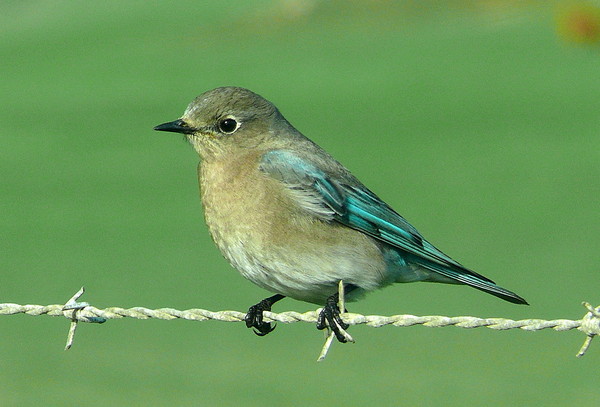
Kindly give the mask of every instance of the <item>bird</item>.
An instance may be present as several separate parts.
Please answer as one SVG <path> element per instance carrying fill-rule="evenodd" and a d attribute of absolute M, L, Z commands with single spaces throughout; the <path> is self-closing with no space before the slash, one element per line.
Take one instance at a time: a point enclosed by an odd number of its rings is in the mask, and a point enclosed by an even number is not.
<path fill-rule="evenodd" d="M 244 320 L 248 328 L 252 328 L 257 335 L 263 336 L 274 330 L 274 324 L 264 321 L 263 312 L 270 311 L 273 304 L 288 297 L 322 306 L 316 324 L 318 329 L 330 328 L 340 342 L 347 342 L 343 330 L 349 327 L 341 318 L 338 285 L 342 280 L 345 301 L 355 301 L 368 292 L 396 283 L 407 283 L 420 281 L 467 285 L 515 304 L 528 304 L 525 299 L 455 261 L 431 244 L 410 223 L 370 190 L 327 152 L 292 126 L 272 103 L 250 90 L 239 87 L 219 87 L 203 93 L 193 100 L 179 119 L 155 126 L 154 130 L 183 134 L 199 155 L 198 175 L 204 218 L 213 241 L 229 263 L 251 282 L 274 294 L 249 308 Z"/>

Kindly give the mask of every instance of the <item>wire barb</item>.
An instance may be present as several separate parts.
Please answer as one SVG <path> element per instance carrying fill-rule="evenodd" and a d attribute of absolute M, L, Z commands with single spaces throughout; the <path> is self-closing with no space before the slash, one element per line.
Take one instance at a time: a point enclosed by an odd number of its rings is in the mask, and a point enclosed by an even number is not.
<path fill-rule="evenodd" d="M 66 344 L 65 350 L 68 350 L 72 347 L 75 333 L 79 322 L 102 323 L 106 321 L 106 319 L 99 317 L 92 317 L 81 319 L 78 316 L 78 312 L 90 306 L 90 304 L 86 302 L 77 302 L 77 299 L 83 295 L 86 289 L 82 286 L 65 304 L 62 309 L 65 313 L 65 317 L 69 318 L 67 311 L 72 311 L 70 316 L 71 322 Z"/>
<path fill-rule="evenodd" d="M 600 335 L 600 306 L 595 307 L 585 301 L 583 305 L 588 311 L 582 319 L 578 320 L 559 319 L 553 320 L 530 319 L 524 320 L 513 320 L 501 318 L 480 318 L 469 316 L 448 317 L 444 316 L 425 316 L 403 315 L 384 316 L 341 313 L 342 320 L 349 325 L 364 325 L 375 328 L 391 325 L 398 327 L 421 325 L 428 327 L 436 327 L 455 326 L 461 328 L 473 328 L 484 327 L 495 330 L 521 329 L 527 331 L 536 331 L 546 329 L 552 329 L 559 332 L 577 329 L 587 336 L 585 342 L 576 356 L 581 357 L 586 353 L 594 337 Z M 228 322 L 244 322 L 245 313 L 237 311 L 221 311 L 215 312 L 203 309 L 178 310 L 171 308 L 150 309 L 141 307 L 128 308 L 113 307 L 99 309 L 86 302 L 77 302 L 85 291 L 83 287 L 64 304 L 46 305 L 22 305 L 11 303 L 0 303 L 0 315 L 27 314 L 33 316 L 47 315 L 67 317 L 71 322 L 65 350 L 72 346 L 75 332 L 79 322 L 102 323 L 109 319 L 133 318 L 140 319 L 158 319 L 167 320 L 180 319 L 198 321 L 214 320 Z M 265 322 L 279 322 L 286 323 L 303 322 L 316 324 L 320 309 L 301 313 L 291 311 L 282 313 L 264 312 Z M 333 336 L 329 333 L 318 360 L 324 360 L 333 341 Z M 340 294 L 340 310 L 345 310 L 343 293 Z M 355 341 L 346 331 L 348 341 Z"/>
<path fill-rule="evenodd" d="M 583 332 L 587 335 L 587 337 L 579 351 L 576 355 L 576 357 L 580 358 L 586 353 L 590 346 L 592 341 L 595 336 L 600 335 L 600 306 L 595 308 L 591 304 L 587 302 L 583 302 L 582 305 L 589 311 L 583 318 L 581 325 L 578 329 Z"/>

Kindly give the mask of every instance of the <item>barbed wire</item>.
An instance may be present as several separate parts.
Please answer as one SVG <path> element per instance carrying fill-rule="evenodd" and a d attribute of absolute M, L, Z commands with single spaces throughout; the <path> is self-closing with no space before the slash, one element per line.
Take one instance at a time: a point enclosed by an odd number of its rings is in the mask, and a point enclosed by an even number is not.
<path fill-rule="evenodd" d="M 559 319 L 551 320 L 536 319 L 514 320 L 502 318 L 481 318 L 469 316 L 448 317 L 435 315 L 431 316 L 397 315 L 390 316 L 364 315 L 349 313 L 341 314 L 343 321 L 349 325 L 364 325 L 377 328 L 389 325 L 404 327 L 419 325 L 430 327 L 440 327 L 453 326 L 461 328 L 473 328 L 484 327 L 495 330 L 519 329 L 529 331 L 537 331 L 545 329 L 552 329 L 559 332 L 576 329 L 586 334 L 586 340 L 576 356 L 582 357 L 589 347 L 593 338 L 600 334 L 600 309 L 584 301 L 583 305 L 588 311 L 582 319 L 578 320 Z M 86 302 L 76 302 L 85 291 L 83 287 L 64 304 L 46 305 L 22 305 L 10 303 L 0 304 L 0 315 L 25 314 L 35 316 L 45 315 L 67 317 L 71 322 L 65 350 L 72 346 L 75 332 L 79 322 L 94 323 L 103 323 L 110 319 L 132 318 L 139 319 L 154 319 L 167 320 L 180 319 L 198 321 L 214 320 L 228 322 L 244 322 L 246 313 L 237 311 L 211 311 L 203 309 L 178 310 L 171 308 L 150 309 L 142 307 L 125 308 L 115 307 L 99 309 Z M 279 313 L 264 311 L 264 319 L 268 322 L 294 323 L 299 322 L 316 323 L 321 309 L 302 313 L 292 311 Z M 327 354 L 334 338 L 334 333 L 330 330 L 318 360 L 323 360 Z M 343 289 L 340 289 L 340 309 L 344 309 Z M 348 341 L 354 342 L 354 339 L 342 328 L 342 332 Z"/>

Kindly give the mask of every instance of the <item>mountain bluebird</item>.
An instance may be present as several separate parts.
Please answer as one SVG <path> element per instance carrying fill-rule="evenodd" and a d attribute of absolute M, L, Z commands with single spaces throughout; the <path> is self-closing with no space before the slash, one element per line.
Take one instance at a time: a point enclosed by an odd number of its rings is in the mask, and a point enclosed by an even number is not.
<path fill-rule="evenodd" d="M 205 219 L 212 238 L 225 258 L 245 277 L 259 286 L 276 294 L 250 307 L 245 319 L 246 325 L 262 337 L 275 328 L 263 319 L 263 311 L 270 311 L 273 304 L 286 296 L 324 306 L 316 323 L 319 330 L 329 326 L 342 343 L 346 339 L 337 327 L 348 328 L 340 317 L 338 305 L 338 282 L 343 280 L 345 297 L 351 301 L 364 293 L 390 284 L 422 281 L 468 285 L 513 303 L 528 304 L 520 296 L 497 285 L 491 280 L 461 265 L 429 243 L 412 225 L 366 187 L 335 159 L 293 127 L 272 103 L 246 89 L 235 87 L 221 87 L 204 93 L 193 100 L 180 119 L 156 126 L 154 130 L 183 133 L 200 156 L 198 174 Z"/>

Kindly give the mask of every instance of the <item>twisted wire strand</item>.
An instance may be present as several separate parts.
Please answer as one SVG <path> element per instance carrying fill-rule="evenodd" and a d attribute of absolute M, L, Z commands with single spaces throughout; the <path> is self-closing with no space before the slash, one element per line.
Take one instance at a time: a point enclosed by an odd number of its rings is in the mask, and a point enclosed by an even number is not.
<path fill-rule="evenodd" d="M 45 315 L 54 316 L 62 316 L 82 322 L 102 322 L 99 318 L 104 320 L 125 318 L 170 320 L 177 319 L 200 321 L 214 320 L 228 322 L 243 322 L 246 313 L 237 311 L 211 311 L 203 309 L 196 309 L 180 310 L 169 308 L 150 309 L 142 307 L 123 308 L 115 307 L 100 309 L 93 306 L 85 306 L 79 309 L 65 309 L 64 305 L 57 304 L 44 306 L 40 305 L 22 305 L 10 303 L 0 304 L 0 315 L 6 315 L 25 314 L 35 316 Z M 572 320 L 564 319 L 548 320 L 536 319 L 514 320 L 502 318 L 482 318 L 467 316 L 448 317 L 444 316 L 418 316 L 406 314 L 389 316 L 369 315 L 364 315 L 352 313 L 344 313 L 341 318 L 350 325 L 365 325 L 376 328 L 391 325 L 399 327 L 407 327 L 417 325 L 423 325 L 429 327 L 439 327 L 454 326 L 462 328 L 472 328 L 485 327 L 496 330 L 520 329 L 530 331 L 535 331 L 545 329 L 553 329 L 557 331 L 564 331 L 581 328 L 582 320 Z M 291 311 L 278 313 L 270 312 L 264 312 L 265 320 L 269 322 L 296 323 L 301 322 L 316 323 L 320 309 L 303 313 Z"/>
<path fill-rule="evenodd" d="M 390 316 L 364 315 L 352 313 L 342 313 L 342 319 L 349 325 L 365 325 L 376 328 L 390 325 L 401 327 L 420 325 L 428 327 L 438 327 L 455 326 L 461 328 L 472 328 L 485 327 L 495 330 L 519 329 L 529 331 L 552 329 L 556 331 L 566 331 L 576 329 L 587 335 L 586 340 L 576 356 L 582 357 L 589 347 L 593 338 L 600 334 L 600 308 L 584 302 L 584 306 L 588 311 L 582 319 L 578 320 L 559 319 L 551 320 L 534 319 L 516 320 L 501 318 L 481 318 L 469 316 L 448 317 L 444 316 L 416 316 L 407 314 Z M 198 321 L 214 320 L 228 322 L 244 322 L 246 313 L 237 311 L 211 311 L 203 309 L 178 310 L 171 308 L 150 309 L 143 307 L 124 308 L 114 307 L 99 309 L 86 302 L 76 302 L 84 292 L 83 286 L 66 304 L 40 305 L 6 303 L 0 304 L 0 315 L 25 314 L 35 316 L 45 315 L 65 317 L 72 320 L 65 349 L 69 349 L 73 343 L 75 332 L 79 322 L 102 323 L 107 320 L 124 318 L 169 320 L 180 319 Z M 291 311 L 282 313 L 264 312 L 264 319 L 268 322 L 277 322 L 288 323 L 301 322 L 316 323 L 321 309 L 301 313 Z M 334 337 L 333 332 L 330 330 L 318 360 L 322 361 L 326 357 Z M 340 309 L 345 309 L 343 298 L 343 284 L 340 280 L 339 288 L 340 298 Z M 338 327 L 349 342 L 354 342 L 353 338 L 344 330 Z"/>

